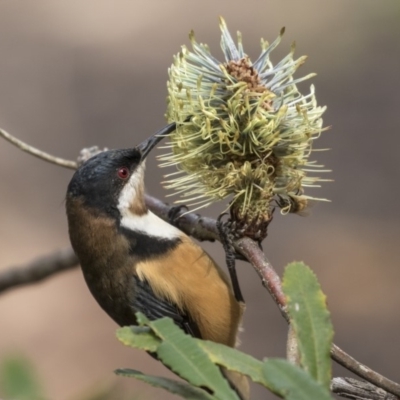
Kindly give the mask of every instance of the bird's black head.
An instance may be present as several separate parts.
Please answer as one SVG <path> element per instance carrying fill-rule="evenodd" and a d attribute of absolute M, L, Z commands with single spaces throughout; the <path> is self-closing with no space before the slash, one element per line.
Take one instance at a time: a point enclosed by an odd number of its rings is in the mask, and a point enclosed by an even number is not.
<path fill-rule="evenodd" d="M 154 146 L 167 134 L 175 130 L 176 126 L 174 122 L 164 128 L 135 148 L 105 151 L 94 156 L 84 163 L 75 173 L 68 187 L 67 194 L 67 212 L 71 200 L 78 200 L 85 206 L 98 213 L 119 219 L 127 212 L 144 212 L 144 160 Z"/>
<path fill-rule="evenodd" d="M 84 205 L 95 211 L 118 219 L 120 214 L 118 207 L 123 190 L 127 185 L 132 187 L 132 196 L 139 195 L 143 196 L 143 176 L 144 172 L 143 157 L 140 150 L 137 147 L 132 149 L 112 150 L 100 153 L 91 158 L 87 161 L 76 171 L 69 184 L 67 192 L 67 198 L 74 198 L 82 201 Z"/>

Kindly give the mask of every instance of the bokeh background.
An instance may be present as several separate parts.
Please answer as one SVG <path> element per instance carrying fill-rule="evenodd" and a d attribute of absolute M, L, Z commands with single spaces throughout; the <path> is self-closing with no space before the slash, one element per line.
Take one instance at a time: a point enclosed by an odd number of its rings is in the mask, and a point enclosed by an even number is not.
<path fill-rule="evenodd" d="M 293 40 L 297 42 L 297 56 L 307 54 L 309 59 L 296 75 L 318 72 L 314 79 L 319 103 L 329 106 L 323 121 L 333 127 L 316 142 L 317 149 L 329 147 L 333 151 L 313 154 L 320 162 L 334 171 L 328 176 L 335 180 L 313 193 L 333 200 L 314 207 L 310 217 L 287 216 L 275 218 L 264 246 L 268 257 L 280 272 L 291 260 L 304 260 L 316 272 L 326 294 L 336 330 L 335 342 L 356 358 L 394 380 L 400 380 L 400 289 L 400 206 L 399 158 L 400 134 L 400 4 L 398 0 L 299 0 L 149 1 L 101 0 L 69 1 L 28 1 L 0 0 L 0 126 L 23 140 L 55 155 L 74 160 L 80 149 L 94 144 L 112 148 L 133 146 L 164 125 L 167 70 L 182 44 L 189 44 L 188 33 L 193 28 L 198 40 L 209 44 L 213 53 L 220 57 L 218 15 L 224 16 L 232 33 L 239 29 L 243 34 L 245 48 L 253 60 L 259 55 L 261 36 L 272 42 L 283 25 L 287 27 L 283 42 L 271 57 L 276 62 L 286 55 Z M 56 276 L 40 284 L 7 292 L 0 297 L 0 361 L 11 354 L 24 354 L 35 365 L 49 399 L 74 399 L 98 386 L 116 383 L 132 395 L 147 399 L 176 398 L 137 382 L 112 376 L 116 367 L 130 367 L 159 375 L 169 375 L 164 368 L 145 354 L 125 348 L 115 338 L 116 325 L 101 311 L 88 292 L 80 272 L 76 269 Z M 36 159 L 0 140 L 0 270 L 23 264 L 36 257 L 69 246 L 64 208 L 64 195 L 72 172 Z M 267 356 L 282 357 L 285 353 L 286 324 L 250 266 L 241 262 L 239 266 L 242 287 L 247 303 L 241 349 L 259 358 Z M 159 184 L 165 171 L 158 169 L 154 156 L 148 161 L 147 188 L 150 193 L 163 198 L 166 194 Z M 222 264 L 223 256 L 219 244 L 205 244 L 205 248 Z M 275 398 L 254 387 L 254 398 Z M 205 209 L 204 214 L 216 217 L 221 207 Z M 335 374 L 350 375 L 337 367 Z M 300 86 L 306 92 L 311 81 Z"/>

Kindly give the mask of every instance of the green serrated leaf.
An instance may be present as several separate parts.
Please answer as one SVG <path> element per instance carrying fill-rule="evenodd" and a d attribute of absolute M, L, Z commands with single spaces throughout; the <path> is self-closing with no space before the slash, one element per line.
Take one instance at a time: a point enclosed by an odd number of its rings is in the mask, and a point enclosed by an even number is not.
<path fill-rule="evenodd" d="M 158 320 L 150 322 L 149 325 L 154 331 L 163 341 L 159 346 L 157 352 L 159 359 L 173 371 L 181 377 L 197 387 L 207 387 L 213 394 L 216 399 L 223 400 L 239 400 L 238 396 L 230 387 L 227 381 L 222 375 L 219 368 L 209 359 L 206 352 L 199 346 L 197 341 L 177 327 L 170 318 L 163 318 Z"/>
<path fill-rule="evenodd" d="M 17 400 L 36 400 L 43 399 L 43 394 L 34 369 L 29 362 L 29 361 L 22 357 L 13 357 L 5 360 L 0 367 L 0 378 L 1 394 L 6 398 Z"/>
<path fill-rule="evenodd" d="M 150 321 L 143 313 L 139 312 L 138 311 L 135 315 L 136 317 L 136 321 L 138 325 L 143 326 L 147 325 Z"/>
<path fill-rule="evenodd" d="M 215 400 L 215 398 L 203 390 L 190 385 L 189 384 L 162 377 L 146 375 L 138 371 L 130 369 L 119 369 L 114 372 L 118 375 L 129 377 L 132 377 L 145 382 L 153 386 L 163 388 L 168 391 L 175 394 L 179 395 L 185 399 L 194 400 Z"/>
<path fill-rule="evenodd" d="M 333 336 L 333 328 L 330 318 L 330 314 L 326 306 L 326 297 L 321 290 L 319 283 L 315 275 L 307 266 L 302 263 L 291 263 L 286 267 L 283 280 L 283 289 L 287 299 L 289 317 L 297 338 L 301 363 L 305 370 L 309 372 L 315 379 L 327 388 L 329 388 L 331 377 L 331 365 L 330 352 Z"/>
<path fill-rule="evenodd" d="M 123 327 L 118 329 L 116 333 L 117 337 L 123 344 L 127 346 L 144 350 L 152 352 L 156 352 L 159 345 L 160 345 L 161 341 L 153 332 L 149 327 L 137 326 L 132 326 L 128 327 Z"/>
<path fill-rule="evenodd" d="M 198 344 L 207 354 L 211 361 L 232 371 L 238 372 L 251 378 L 252 381 L 266 386 L 266 382 L 264 378 L 263 369 L 263 362 L 260 361 L 251 356 L 233 348 L 224 345 L 209 341 L 197 340 Z"/>
<path fill-rule="evenodd" d="M 305 371 L 283 359 L 269 359 L 264 362 L 263 371 L 265 378 L 268 382 L 268 386 L 273 392 L 287 400 L 333 400 L 328 390 L 319 383 L 312 379 L 312 377 Z"/>

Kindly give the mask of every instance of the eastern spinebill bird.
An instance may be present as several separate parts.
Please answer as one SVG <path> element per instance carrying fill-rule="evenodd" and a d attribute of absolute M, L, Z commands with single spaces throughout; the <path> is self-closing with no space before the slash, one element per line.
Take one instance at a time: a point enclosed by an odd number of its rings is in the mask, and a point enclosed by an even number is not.
<path fill-rule="evenodd" d="M 79 259 L 85 280 L 93 296 L 106 313 L 118 324 L 124 326 L 136 324 L 135 313 L 139 311 L 152 320 L 163 317 L 169 317 L 187 333 L 197 338 L 208 340 L 234 347 L 237 341 L 237 336 L 244 308 L 244 304 L 235 299 L 228 277 L 208 254 L 179 229 L 161 219 L 149 210 L 145 202 L 144 182 L 145 160 L 151 149 L 161 140 L 162 136 L 174 130 L 176 124 L 171 124 L 135 148 L 101 152 L 83 163 L 75 173 L 68 186 L 66 204 L 70 238 L 73 248 Z M 238 374 L 223 371 L 242 399 L 248 396 L 248 381 Z"/>

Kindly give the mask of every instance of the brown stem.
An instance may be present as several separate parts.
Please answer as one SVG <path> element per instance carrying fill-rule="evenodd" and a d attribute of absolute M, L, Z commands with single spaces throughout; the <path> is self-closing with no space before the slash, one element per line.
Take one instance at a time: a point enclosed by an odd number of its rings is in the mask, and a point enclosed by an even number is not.
<path fill-rule="evenodd" d="M 332 379 L 331 386 L 332 392 L 342 397 L 350 399 L 359 400 L 399 400 L 399 397 L 393 395 L 380 388 L 377 387 L 368 382 L 362 381 L 357 380 L 352 378 L 346 378 L 338 377 Z"/>
<path fill-rule="evenodd" d="M 286 299 L 282 289 L 281 281 L 279 276 L 257 243 L 246 237 L 235 241 L 236 248 L 251 264 L 259 276 L 264 287 L 268 290 L 275 302 L 278 306 L 284 318 L 289 322 L 286 307 Z M 367 380 L 377 386 L 397 396 L 400 396 L 400 385 L 379 374 L 356 360 L 333 343 L 331 351 L 331 357 L 341 365 L 362 378 Z M 188 234 L 200 240 L 219 240 L 215 219 L 201 217 L 197 214 L 185 213 L 182 217 L 178 219 L 178 227 Z M 168 214 L 171 207 L 160 201 L 147 195 L 146 202 L 151 210 L 162 218 L 168 221 Z"/>
<path fill-rule="evenodd" d="M 181 212 L 179 216 L 177 216 L 175 224 L 178 228 L 190 236 L 192 236 L 201 241 L 212 241 L 219 240 L 219 236 L 215 220 L 211 218 L 201 216 L 201 215 L 193 213 Z M 164 202 L 163 202 L 158 199 L 148 195 L 146 195 L 145 200 L 149 209 L 165 221 L 169 222 L 169 213 L 173 207 Z"/>
<path fill-rule="evenodd" d="M 286 309 L 286 299 L 283 293 L 280 279 L 271 264 L 255 242 L 248 238 L 242 238 L 236 242 L 238 251 L 249 260 L 262 280 L 263 285 L 267 288 L 286 320 L 289 321 Z M 383 389 L 397 396 L 400 396 L 400 385 L 372 370 L 356 360 L 333 343 L 331 350 L 331 358 L 344 367 L 362 378 Z"/>
<path fill-rule="evenodd" d="M 40 257 L 25 265 L 12 267 L 0 273 L 0 295 L 10 289 L 25 285 L 36 283 L 49 277 L 55 274 L 79 266 L 79 261 L 71 248 L 69 248 Z M 177 222 L 178 227 L 183 231 L 199 240 L 204 240 L 213 241 L 218 239 L 218 235 L 215 220 L 195 214 L 189 213 L 179 218 Z M 162 218 L 168 220 L 168 214 L 171 207 L 156 198 L 146 195 L 146 203 L 151 210 Z"/>
<path fill-rule="evenodd" d="M 66 168 L 73 169 L 77 169 L 77 163 L 74 161 L 67 160 L 57 157 L 53 156 L 30 145 L 18 139 L 0 128 L 0 136 L 2 137 L 20 149 L 34 156 L 46 161 Z"/>
<path fill-rule="evenodd" d="M 13 288 L 38 282 L 47 278 L 57 273 L 76 267 L 79 263 L 79 262 L 72 249 L 68 248 L 34 260 L 26 265 L 19 267 L 12 267 L 0 274 L 0 293 L 2 293 L 12 288 Z"/>
<path fill-rule="evenodd" d="M 278 306 L 284 318 L 289 322 L 289 319 L 286 310 L 286 300 L 282 289 L 280 277 L 279 276 L 269 261 L 256 242 L 246 237 L 236 241 L 236 248 L 251 264 L 259 276 L 263 285 L 269 292 L 275 302 Z"/>
<path fill-rule="evenodd" d="M 345 368 L 364 379 L 372 383 L 376 386 L 383 389 L 396 396 L 400 397 L 400 386 L 397 382 L 392 381 L 380 374 L 374 371 L 365 365 L 356 360 L 351 356 L 345 352 L 340 348 L 337 345 L 333 344 L 331 350 L 331 358 L 341 365 Z"/>
<path fill-rule="evenodd" d="M 289 321 L 286 309 L 286 300 L 282 290 L 280 278 L 256 242 L 246 237 L 239 239 L 236 243 L 236 250 L 242 254 L 252 265 L 260 277 L 263 285 L 267 289 L 278 306 L 284 318 Z M 3 291 L 9 288 L 38 281 L 64 269 L 71 268 L 77 264 L 77 260 L 70 254 L 69 263 L 59 262 L 60 254 L 56 256 L 52 255 L 45 257 L 45 267 L 43 267 L 43 260 L 38 260 L 25 268 L 8 271 L 0 275 L 0 293 L 2 288 L 1 283 L 3 281 Z M 400 385 L 386 378 L 359 362 L 335 345 L 333 345 L 331 351 L 331 357 L 344 367 L 377 386 L 395 395 L 400 397 Z M 215 220 L 191 213 L 183 213 L 176 225 L 186 233 L 200 240 L 219 240 L 218 233 Z M 77 162 L 59 159 L 30 146 L 0 129 L 0 135 L 24 151 L 57 165 L 73 169 L 77 167 Z M 152 197 L 146 195 L 146 202 L 149 208 L 163 219 L 168 221 L 168 215 L 171 207 Z"/>

